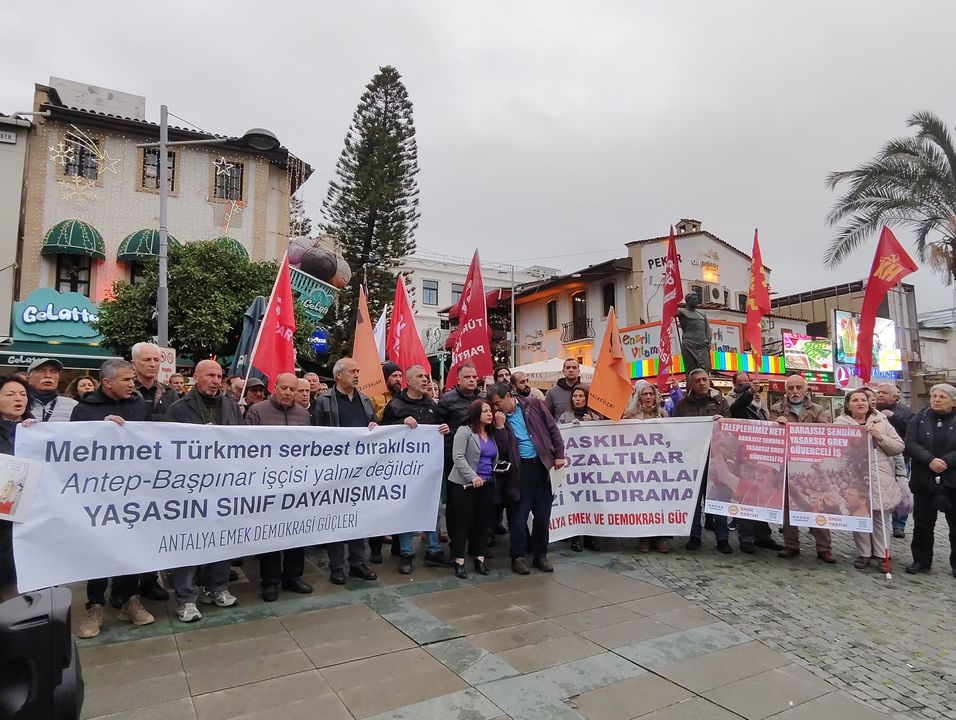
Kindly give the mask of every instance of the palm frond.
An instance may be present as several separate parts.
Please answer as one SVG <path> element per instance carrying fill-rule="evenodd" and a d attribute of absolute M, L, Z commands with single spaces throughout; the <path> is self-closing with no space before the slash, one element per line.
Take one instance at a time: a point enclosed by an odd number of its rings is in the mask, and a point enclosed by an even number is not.
<path fill-rule="evenodd" d="M 956 182 L 956 148 L 948 128 L 942 119 L 930 111 L 921 111 L 913 115 L 907 122 L 908 126 L 918 128 L 917 137 L 922 140 L 932 142 L 945 157 L 948 167 L 948 174 L 951 180 Z"/>

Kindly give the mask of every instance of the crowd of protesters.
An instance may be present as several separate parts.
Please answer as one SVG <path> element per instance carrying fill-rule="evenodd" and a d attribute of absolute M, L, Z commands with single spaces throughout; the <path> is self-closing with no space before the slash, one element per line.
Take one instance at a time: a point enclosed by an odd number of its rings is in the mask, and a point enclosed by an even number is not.
<path fill-rule="evenodd" d="M 377 580 L 377 573 L 368 566 L 384 562 L 382 548 L 388 543 L 400 574 L 413 574 L 416 540 L 422 544 L 424 566 L 449 568 L 457 578 L 488 574 L 497 536 L 509 533 L 510 570 L 519 575 L 555 570 L 548 557 L 552 496 L 550 471 L 566 465 L 561 425 L 604 420 L 591 406 L 577 359 L 565 360 L 559 381 L 544 394 L 521 372 L 499 366 L 484 387 L 473 364 L 459 366 L 455 385 L 441 394 L 427 368 L 383 363 L 386 392 L 371 398 L 359 391 L 359 365 L 347 356 L 334 364 L 331 388 L 314 373 L 279 375 L 270 395 L 263 380 L 226 377 L 213 359 L 198 362 L 189 383 L 178 373 L 167 383 L 158 382 L 160 348 L 148 342 L 131 347 L 130 360 L 105 361 L 97 379 L 80 376 L 60 394 L 61 362 L 48 358 L 36 359 L 22 376 L 0 378 L 0 452 L 14 454 L 18 424 L 76 421 L 160 421 L 231 426 L 262 425 L 375 428 L 379 425 L 433 425 L 444 438 L 444 534 L 440 510 L 434 525 L 416 532 L 327 544 L 330 583 L 344 586 L 350 578 Z M 941 511 L 949 524 L 952 571 L 956 569 L 956 388 L 945 384 L 932 387 L 929 407 L 914 413 L 901 403 L 895 385 L 851 392 L 836 423 L 865 427 L 875 445 L 877 485 L 871 508 L 854 502 L 852 490 L 859 479 L 850 479 L 841 502 L 873 517 L 874 533 L 855 533 L 858 570 L 887 559 L 886 533 L 904 537 L 907 516 L 894 513 L 901 500 L 901 483 L 910 471 L 914 521 L 910 573 L 929 572 L 933 559 L 934 525 Z M 658 421 L 673 417 L 731 418 L 780 422 L 831 423 L 829 413 L 810 398 L 806 380 L 797 374 L 787 378 L 782 399 L 767 408 L 747 373 L 737 372 L 727 396 L 713 387 L 709 373 L 699 369 L 689 372 L 684 393 L 673 382 L 664 398 L 650 382 L 637 381 L 623 419 Z M 120 619 L 141 626 L 155 621 L 140 598 L 163 602 L 173 590 L 180 622 L 200 621 L 202 603 L 228 609 L 238 602 L 228 587 L 239 559 L 170 570 L 164 584 L 158 572 L 88 580 L 86 614 L 77 634 L 83 639 L 97 636 L 106 622 L 107 594 Z M 306 547 L 258 555 L 262 599 L 272 603 L 282 591 L 304 594 L 314 592 L 304 577 Z M 766 522 L 737 520 L 739 551 L 773 550 L 785 560 L 800 554 L 800 529 L 784 522 L 781 546 Z M 702 546 L 704 529 L 714 530 L 718 552 L 731 554 L 729 518 L 703 514 L 703 483 L 685 549 L 697 552 Z M 0 600 L 17 594 L 10 523 L 0 520 Z M 835 563 L 829 531 L 810 528 L 818 560 Z M 668 537 L 639 538 L 638 552 L 669 552 Z M 575 552 L 600 550 L 597 539 L 577 537 L 568 541 Z"/>

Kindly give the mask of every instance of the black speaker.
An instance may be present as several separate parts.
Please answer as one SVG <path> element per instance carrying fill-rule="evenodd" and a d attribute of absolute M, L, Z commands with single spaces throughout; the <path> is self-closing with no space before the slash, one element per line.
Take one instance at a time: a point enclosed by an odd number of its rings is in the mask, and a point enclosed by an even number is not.
<path fill-rule="evenodd" d="M 0 720 L 78 720 L 82 708 L 84 689 L 79 659 L 71 630 L 70 616 L 71 594 L 67 588 L 50 588 L 20 595 L 0 604 Z"/>

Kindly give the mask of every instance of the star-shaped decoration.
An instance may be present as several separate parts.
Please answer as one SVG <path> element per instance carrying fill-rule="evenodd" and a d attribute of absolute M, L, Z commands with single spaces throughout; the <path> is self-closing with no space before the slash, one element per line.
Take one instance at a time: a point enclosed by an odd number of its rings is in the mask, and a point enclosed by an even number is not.
<path fill-rule="evenodd" d="M 116 158 L 114 159 L 110 157 L 107 150 L 103 150 L 98 156 L 97 160 L 100 172 L 104 172 L 108 171 L 113 173 L 115 176 L 117 173 L 115 167 L 117 163 L 121 161 L 121 158 Z"/>
<path fill-rule="evenodd" d="M 231 173 L 229 172 L 234 166 L 234 164 L 230 163 L 222 156 L 217 160 L 213 162 L 216 167 L 216 175 L 223 175 L 227 176 Z"/>
<path fill-rule="evenodd" d="M 72 146 L 60 141 L 60 142 L 49 147 L 51 161 L 58 163 L 62 166 L 65 166 L 68 162 L 73 160 L 74 156 L 74 149 Z"/>

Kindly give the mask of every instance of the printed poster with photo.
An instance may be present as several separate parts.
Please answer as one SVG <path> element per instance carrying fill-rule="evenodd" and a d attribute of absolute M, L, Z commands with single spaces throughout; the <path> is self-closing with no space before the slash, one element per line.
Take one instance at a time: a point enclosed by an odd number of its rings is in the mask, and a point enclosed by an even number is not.
<path fill-rule="evenodd" d="M 784 519 L 783 513 L 786 476 L 786 428 L 779 423 L 765 421 L 724 419 L 716 422 L 710 450 L 705 509 L 708 513 L 745 519 L 782 523 Z"/>
<path fill-rule="evenodd" d="M 37 462 L 0 453 L 0 519 L 16 522 L 24 522 L 34 497 L 41 464 Z"/>
<path fill-rule="evenodd" d="M 794 526 L 850 531 L 872 532 L 871 470 L 872 466 L 872 447 L 869 435 L 864 428 L 840 425 L 789 423 L 787 438 L 789 519 Z"/>

